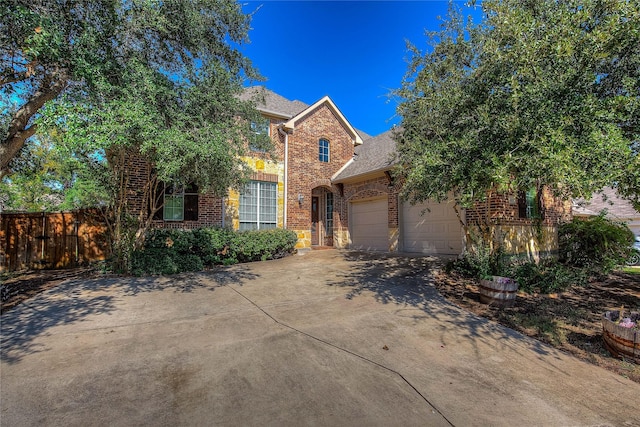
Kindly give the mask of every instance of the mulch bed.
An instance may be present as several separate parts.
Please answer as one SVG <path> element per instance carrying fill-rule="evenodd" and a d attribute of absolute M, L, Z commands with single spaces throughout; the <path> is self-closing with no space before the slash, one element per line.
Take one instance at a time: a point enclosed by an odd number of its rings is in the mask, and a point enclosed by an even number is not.
<path fill-rule="evenodd" d="M 435 284 L 440 293 L 448 300 L 462 308 L 506 326 L 546 343 L 586 361 L 602 367 L 634 381 L 640 383 L 640 365 L 625 360 L 614 358 L 604 347 L 601 318 L 605 311 L 613 309 L 640 310 L 640 275 L 617 272 L 612 274 L 605 280 L 592 282 L 585 285 L 573 287 L 564 292 L 553 294 L 535 294 L 517 293 L 515 307 L 501 309 L 480 303 L 480 293 L 476 281 L 440 271 Z"/>

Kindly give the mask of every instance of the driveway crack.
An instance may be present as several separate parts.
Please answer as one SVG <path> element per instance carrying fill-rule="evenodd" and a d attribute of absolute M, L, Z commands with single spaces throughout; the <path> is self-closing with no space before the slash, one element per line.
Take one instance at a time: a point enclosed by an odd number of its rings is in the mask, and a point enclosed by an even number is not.
<path fill-rule="evenodd" d="M 255 307 L 274 322 L 279 325 L 307 337 L 345 353 L 353 356 L 389 372 L 399 377 L 412 389 L 451 426 L 455 425 L 425 396 L 404 376 L 399 372 L 381 364 L 364 356 L 315 336 L 300 330 L 290 325 L 281 322 L 253 301 L 238 290 L 232 287 L 228 287 Z"/>

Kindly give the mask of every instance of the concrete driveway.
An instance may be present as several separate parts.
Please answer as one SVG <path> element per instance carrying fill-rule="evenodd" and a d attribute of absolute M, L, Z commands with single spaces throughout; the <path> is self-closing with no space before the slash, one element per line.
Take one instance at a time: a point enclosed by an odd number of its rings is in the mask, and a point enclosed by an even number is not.
<path fill-rule="evenodd" d="M 151 425 L 155 426 L 342 425 L 383 426 L 494 425 L 640 425 L 640 385 L 578 360 L 503 327 L 463 311 L 443 300 L 429 283 L 432 263 L 429 259 L 326 250 L 275 261 L 234 266 L 208 272 L 165 278 L 108 278 L 68 282 L 2 315 L 0 422 L 3 426 L 42 425 Z"/>

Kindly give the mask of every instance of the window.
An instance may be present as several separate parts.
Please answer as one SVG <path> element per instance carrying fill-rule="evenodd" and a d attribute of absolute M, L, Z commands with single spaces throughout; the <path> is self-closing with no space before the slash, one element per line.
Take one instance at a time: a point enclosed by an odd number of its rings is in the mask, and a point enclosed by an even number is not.
<path fill-rule="evenodd" d="M 277 223 L 277 183 L 272 182 L 250 181 L 240 196 L 239 213 L 240 230 L 250 230 L 276 228 Z"/>
<path fill-rule="evenodd" d="M 264 144 L 264 136 L 270 136 L 270 123 L 269 119 L 266 119 L 258 123 L 254 122 L 251 122 L 251 128 L 255 135 L 253 141 L 250 142 L 249 147 L 251 151 L 263 152 L 266 151 L 262 148 Z"/>
<path fill-rule="evenodd" d="M 324 162 L 329 162 L 330 157 L 329 156 L 329 141 L 325 139 L 320 139 L 319 142 L 319 161 Z"/>
<path fill-rule="evenodd" d="M 536 188 L 532 188 L 527 191 L 518 191 L 518 204 L 519 216 L 520 218 L 537 219 L 541 218 L 540 199 L 539 194 Z"/>
<path fill-rule="evenodd" d="M 333 236 L 333 214 L 334 200 L 333 193 L 327 193 L 326 196 L 326 222 L 325 220 L 326 228 L 325 233 L 327 237 Z"/>
<path fill-rule="evenodd" d="M 175 185 L 167 185 L 164 190 L 162 212 L 162 219 L 166 221 L 198 221 L 198 188 L 194 185 L 183 186 Z"/>

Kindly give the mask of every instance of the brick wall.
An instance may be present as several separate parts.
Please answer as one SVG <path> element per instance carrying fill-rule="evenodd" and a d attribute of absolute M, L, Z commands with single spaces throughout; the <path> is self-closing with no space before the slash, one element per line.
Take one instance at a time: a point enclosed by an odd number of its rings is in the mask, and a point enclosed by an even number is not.
<path fill-rule="evenodd" d="M 331 184 L 330 178 L 353 157 L 354 148 L 351 136 L 329 108 L 323 104 L 309 113 L 298 121 L 294 130 L 289 136 L 288 143 L 289 147 L 288 184 L 288 228 L 301 231 L 311 229 L 311 195 L 314 188 L 323 187 L 334 193 L 334 229 L 339 230 L 347 227 L 346 218 L 346 206 L 340 195 L 339 189 Z M 330 147 L 330 162 L 321 162 L 318 158 L 318 142 L 321 138 L 329 141 Z M 299 193 L 304 197 L 302 203 L 297 202 Z"/>
<path fill-rule="evenodd" d="M 485 223 L 488 219 L 492 223 L 498 223 L 508 225 L 532 225 L 536 220 L 519 217 L 519 212 L 517 198 L 517 194 L 499 193 L 493 192 L 488 195 L 486 200 L 482 202 L 477 202 L 473 208 L 466 209 L 466 215 L 467 223 L 471 224 L 478 223 Z M 554 197 L 552 193 L 547 188 L 543 188 L 541 194 L 541 208 L 542 220 L 540 221 L 542 225 L 552 226 L 571 219 L 571 203 Z"/>
<path fill-rule="evenodd" d="M 144 189 L 150 169 L 148 162 L 139 153 L 131 152 L 127 158 L 126 165 L 128 173 L 127 180 L 127 203 L 129 212 L 136 217 L 142 212 L 147 215 L 148 209 L 144 195 Z M 211 227 L 218 227 L 222 225 L 223 209 L 222 199 L 211 194 L 204 193 L 199 195 L 198 200 L 198 221 L 163 221 L 161 220 L 153 221 L 153 227 L 161 228 L 184 229 L 192 229 L 206 226 Z"/>
<path fill-rule="evenodd" d="M 501 246 L 507 254 L 524 257 L 528 259 L 538 261 L 540 257 L 552 255 L 558 248 L 558 237 L 557 228 L 558 224 L 571 220 L 571 202 L 554 197 L 549 189 L 543 187 L 540 196 L 541 219 L 520 218 L 517 198 L 516 194 L 501 194 L 493 193 L 483 202 L 477 202 L 473 208 L 466 209 L 466 219 L 472 234 L 479 236 L 488 233 L 492 240 L 491 244 L 495 247 Z M 473 249 L 473 243 L 468 242 L 468 249 Z"/>

